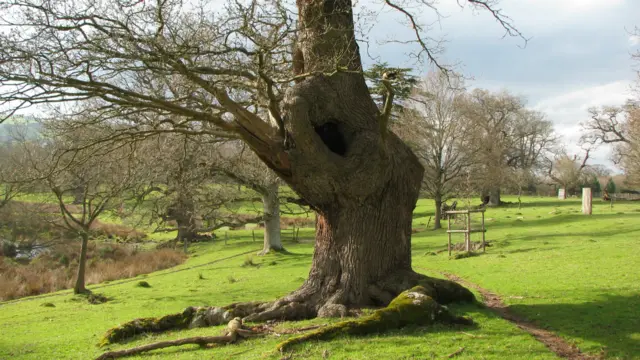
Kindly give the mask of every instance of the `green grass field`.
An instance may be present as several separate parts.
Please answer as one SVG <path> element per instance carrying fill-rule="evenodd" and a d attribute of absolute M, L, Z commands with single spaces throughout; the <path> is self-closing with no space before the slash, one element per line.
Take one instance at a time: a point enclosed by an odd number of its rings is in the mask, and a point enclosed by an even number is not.
<path fill-rule="evenodd" d="M 499 294 L 513 311 L 556 333 L 590 354 L 604 353 L 609 359 L 640 359 L 640 203 L 616 203 L 611 210 L 608 203 L 594 202 L 594 215 L 581 215 L 579 200 L 560 201 L 546 198 L 526 198 L 522 208 L 512 207 L 487 210 L 487 238 L 492 244 L 484 255 L 451 261 L 445 253 L 431 254 L 447 247 L 445 231 L 421 231 L 413 235 L 413 264 L 416 271 L 439 277 L 438 271 L 448 271 Z M 193 245 L 190 260 L 178 267 L 136 278 L 89 287 L 113 299 L 105 304 L 91 305 L 71 295 L 69 291 L 0 305 L 0 359 L 91 359 L 104 352 L 95 345 L 107 329 L 137 317 L 157 316 L 180 311 L 189 305 L 222 305 L 238 301 L 275 299 L 298 287 L 307 275 L 313 250 L 312 242 L 284 243 L 291 255 L 277 254 L 253 258 L 260 267 L 242 267 L 245 258 L 261 249 L 261 242 L 252 242 L 251 231 L 235 231 L 227 245 L 221 240 L 214 243 Z M 450 307 L 455 313 L 469 315 L 478 323 L 476 327 L 423 327 L 407 328 L 377 335 L 343 338 L 329 342 L 311 342 L 294 347 L 293 359 L 322 359 L 324 352 L 331 359 L 442 359 L 464 347 L 455 359 L 553 359 L 558 357 L 531 336 L 485 309 L 472 305 L 455 305 Z M 269 336 L 222 347 L 203 350 L 194 345 L 155 351 L 133 358 L 142 359 L 279 359 L 283 356 L 274 351 L 275 345 L 286 337 Z M 110 346 L 111 350 L 136 346 L 160 340 L 200 335 L 219 335 L 221 326 L 140 337 L 127 344 Z M 432 201 L 421 200 L 415 212 L 414 227 L 421 230 L 433 212 Z M 313 323 L 328 323 L 327 318 L 284 324 L 289 327 Z M 152 288 L 137 287 L 136 282 L 142 279 L 150 283 Z M 300 231 L 303 239 L 312 237 L 312 228 Z M 56 307 L 42 307 L 43 303 L 53 303 Z M 453 239 L 459 243 L 463 237 L 459 235 Z"/>

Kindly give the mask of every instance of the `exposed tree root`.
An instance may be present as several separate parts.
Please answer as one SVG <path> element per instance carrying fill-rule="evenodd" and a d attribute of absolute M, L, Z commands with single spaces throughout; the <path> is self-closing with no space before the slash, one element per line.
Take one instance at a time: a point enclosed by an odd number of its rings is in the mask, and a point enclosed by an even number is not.
<path fill-rule="evenodd" d="M 138 354 L 144 352 L 168 347 L 185 345 L 188 344 L 197 344 L 201 346 L 214 343 L 231 343 L 232 341 L 231 336 L 210 336 L 206 337 L 194 337 L 168 341 L 159 342 L 128 349 L 116 351 L 109 351 L 96 358 L 96 360 L 102 360 L 119 358 Z"/>
<path fill-rule="evenodd" d="M 235 318 L 229 322 L 227 328 L 223 331 L 224 336 L 193 337 L 169 341 L 164 341 L 145 345 L 129 349 L 107 352 L 95 359 L 100 360 L 113 359 L 133 355 L 152 350 L 175 346 L 180 346 L 188 344 L 197 344 L 203 347 L 210 344 L 223 344 L 234 343 L 240 338 L 246 338 L 261 335 L 249 329 L 243 328 L 241 318 Z"/>
<path fill-rule="evenodd" d="M 104 346 L 109 344 L 123 341 L 143 333 L 156 333 L 176 329 L 187 329 L 196 311 L 193 307 L 189 307 L 179 314 L 173 314 L 158 318 L 139 318 L 108 330 L 98 346 Z"/>
<path fill-rule="evenodd" d="M 469 325 L 473 324 L 472 320 L 467 318 L 454 316 L 443 306 L 437 303 L 430 295 L 430 291 L 422 286 L 418 286 L 403 292 L 386 307 L 375 311 L 373 314 L 354 320 L 343 321 L 285 341 L 278 345 L 277 350 L 285 351 L 294 345 L 310 340 L 327 340 L 342 335 L 361 335 L 381 332 L 391 329 L 400 328 L 409 325 L 427 325 L 437 322 L 463 324 Z"/>
<path fill-rule="evenodd" d="M 420 293 L 429 298 L 434 305 L 475 300 L 474 295 L 467 289 L 451 281 L 433 278 L 407 270 L 397 272 L 378 282 L 358 291 L 352 291 L 353 287 L 333 284 L 318 286 L 317 281 L 307 281 L 297 290 L 279 300 L 272 302 L 259 302 L 237 303 L 222 307 L 191 307 L 180 313 L 157 318 L 143 318 L 134 320 L 111 329 L 106 334 L 99 345 L 103 346 L 111 343 L 120 342 L 142 333 L 155 333 L 179 329 L 213 326 L 223 324 L 238 316 L 245 322 L 263 322 L 271 320 L 288 320 L 293 321 L 321 317 L 341 317 L 358 315 L 353 311 L 359 308 L 370 306 L 381 307 L 393 302 L 397 295 L 416 286 L 420 286 Z"/>

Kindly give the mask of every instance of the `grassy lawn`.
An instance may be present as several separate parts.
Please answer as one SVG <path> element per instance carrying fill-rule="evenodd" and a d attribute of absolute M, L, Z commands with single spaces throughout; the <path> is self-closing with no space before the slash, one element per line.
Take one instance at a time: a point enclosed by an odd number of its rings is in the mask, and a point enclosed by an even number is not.
<path fill-rule="evenodd" d="M 414 269 L 439 277 L 437 271 L 451 272 L 501 295 L 512 310 L 557 333 L 589 353 L 598 353 L 604 348 L 608 357 L 614 359 L 634 359 L 640 356 L 640 203 L 616 203 L 612 211 L 607 204 L 596 201 L 593 216 L 581 215 L 579 200 L 558 201 L 553 199 L 526 198 L 523 208 L 513 207 L 487 210 L 487 239 L 493 243 L 482 256 L 450 261 L 446 253 L 430 254 L 446 247 L 445 231 L 421 231 L 413 236 Z M 284 243 L 292 255 L 272 255 L 252 258 L 260 267 L 242 267 L 245 258 L 261 249 L 261 241 L 252 242 L 251 230 L 234 232 L 226 246 L 223 240 L 224 232 L 215 243 L 193 245 L 191 258 L 181 266 L 132 279 L 91 286 L 96 291 L 113 299 L 105 304 L 91 305 L 65 292 L 56 296 L 42 297 L 0 305 L 0 359 L 92 359 L 104 351 L 94 346 L 108 328 L 137 317 L 157 316 L 180 311 L 189 305 L 221 305 L 237 301 L 275 299 L 298 287 L 307 275 L 313 250 L 312 242 Z M 445 327 L 409 328 L 372 336 L 343 338 L 329 342 L 312 342 L 295 347 L 294 359 L 321 359 L 326 350 L 330 359 L 441 359 L 463 347 L 456 359 L 553 359 L 558 358 L 530 336 L 484 309 L 471 305 L 451 307 L 454 312 L 471 316 L 479 326 L 458 328 Z M 218 348 L 204 350 L 191 346 L 155 351 L 135 358 L 140 359 L 280 359 L 282 355 L 274 352 L 275 345 L 283 339 L 270 336 Z M 219 327 L 176 332 L 139 338 L 127 344 L 108 347 L 117 349 L 145 344 L 154 341 L 200 335 L 219 335 Z M 433 211 L 432 201 L 421 200 L 415 212 L 414 228 L 422 228 Z M 327 323 L 326 318 L 286 325 L 301 326 L 310 323 Z M 150 283 L 152 288 L 137 287 L 136 282 L 142 279 Z M 312 229 L 304 229 L 300 235 L 304 240 L 312 235 Z M 42 307 L 47 302 L 53 303 L 56 307 Z"/>

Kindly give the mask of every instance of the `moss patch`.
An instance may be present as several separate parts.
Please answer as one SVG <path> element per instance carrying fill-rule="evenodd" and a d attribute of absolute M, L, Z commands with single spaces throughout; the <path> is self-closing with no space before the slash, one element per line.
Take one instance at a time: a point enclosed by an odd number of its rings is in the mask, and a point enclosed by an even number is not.
<path fill-rule="evenodd" d="M 146 281 L 140 281 L 135 285 L 138 287 L 146 288 L 150 288 L 152 286 Z"/>
<path fill-rule="evenodd" d="M 435 301 L 425 287 L 417 286 L 401 293 L 386 307 L 375 311 L 371 314 L 355 320 L 343 321 L 285 341 L 277 345 L 277 350 L 282 351 L 286 350 L 292 346 L 310 340 L 328 340 L 343 335 L 363 335 L 382 332 L 392 329 L 402 328 L 408 325 L 426 325 L 438 322 L 442 323 L 473 324 L 471 319 L 452 315 L 446 308 Z"/>
<path fill-rule="evenodd" d="M 187 329 L 196 311 L 191 306 L 181 313 L 168 315 L 158 318 L 139 318 L 108 330 L 99 344 L 100 347 L 113 343 L 121 342 L 143 333 L 154 333 L 177 329 Z"/>

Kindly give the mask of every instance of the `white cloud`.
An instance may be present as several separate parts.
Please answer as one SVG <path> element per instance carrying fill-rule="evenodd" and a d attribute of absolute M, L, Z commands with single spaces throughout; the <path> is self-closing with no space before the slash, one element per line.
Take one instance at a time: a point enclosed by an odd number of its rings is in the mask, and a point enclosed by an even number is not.
<path fill-rule="evenodd" d="M 630 46 L 634 47 L 640 44 L 640 36 L 638 35 L 631 35 L 630 37 L 629 35 L 628 41 Z"/>
<path fill-rule="evenodd" d="M 581 152 L 579 141 L 581 134 L 580 123 L 588 119 L 588 107 L 608 105 L 622 105 L 630 95 L 630 81 L 621 80 L 605 84 L 601 84 L 574 89 L 542 99 L 533 106 L 534 109 L 544 112 L 554 124 L 556 132 L 560 135 L 567 149 L 575 154 Z M 599 163 L 615 169 L 615 166 L 609 159 L 611 151 L 610 146 L 602 146 L 591 153 L 591 163 Z"/>

